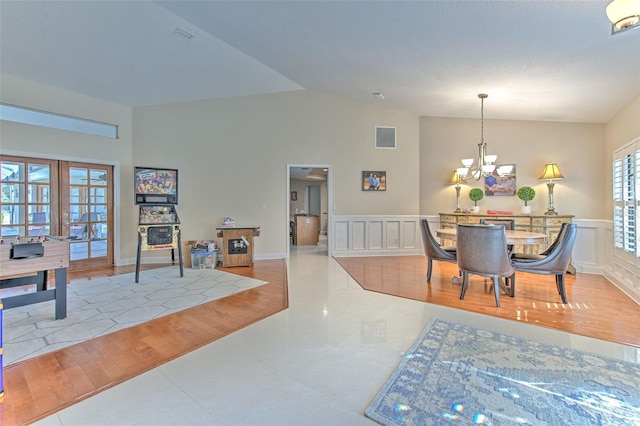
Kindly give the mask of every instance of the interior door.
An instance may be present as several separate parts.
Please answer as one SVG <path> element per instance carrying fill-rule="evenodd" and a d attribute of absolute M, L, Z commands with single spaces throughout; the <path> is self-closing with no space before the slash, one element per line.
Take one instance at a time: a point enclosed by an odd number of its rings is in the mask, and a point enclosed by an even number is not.
<path fill-rule="evenodd" d="M 60 161 L 60 201 L 61 235 L 67 235 L 71 236 L 70 257 L 70 270 L 82 269 L 86 268 L 113 264 L 113 167 L 108 165 Z"/>

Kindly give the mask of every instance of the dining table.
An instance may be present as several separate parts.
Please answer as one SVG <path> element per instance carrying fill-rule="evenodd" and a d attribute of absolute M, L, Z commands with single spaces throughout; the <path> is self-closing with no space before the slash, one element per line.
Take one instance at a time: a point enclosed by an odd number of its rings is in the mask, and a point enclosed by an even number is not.
<path fill-rule="evenodd" d="M 507 228 L 506 233 L 507 245 L 516 245 L 545 244 L 547 240 L 547 234 L 521 230 L 508 230 Z M 436 236 L 443 239 L 456 241 L 457 228 L 441 228 L 436 230 Z M 488 226 L 486 225 L 476 225 L 479 226 Z"/>
<path fill-rule="evenodd" d="M 545 244 L 547 241 L 547 234 L 521 230 L 512 230 L 506 229 L 505 232 L 508 245 L 528 245 Z M 443 240 L 451 240 L 456 241 L 457 235 L 457 228 L 441 228 L 436 230 L 436 236 Z M 512 297 L 514 296 L 514 289 L 506 284 L 504 280 L 500 279 L 499 284 L 502 290 L 507 294 Z M 462 282 L 462 276 L 452 276 L 452 282 L 457 284 Z M 479 226 L 488 226 L 486 225 L 476 225 Z"/>

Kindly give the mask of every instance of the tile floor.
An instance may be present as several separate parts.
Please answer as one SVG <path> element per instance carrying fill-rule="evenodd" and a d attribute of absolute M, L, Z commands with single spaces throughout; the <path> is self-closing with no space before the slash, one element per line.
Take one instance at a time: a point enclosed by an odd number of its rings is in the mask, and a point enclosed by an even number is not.
<path fill-rule="evenodd" d="M 524 324 L 362 290 L 335 261 L 326 255 L 326 245 L 315 248 L 292 248 L 289 263 L 290 308 L 273 316 L 59 412 L 41 421 L 37 425 L 247 425 L 375 425 L 372 421 L 364 417 L 363 412 L 429 320 L 437 317 L 576 348 L 635 362 L 640 362 L 640 351 L 633 348 Z"/>
<path fill-rule="evenodd" d="M 67 317 L 62 320 L 54 320 L 55 301 L 51 301 L 14 308 L 3 312 L 4 333 L 3 338 L 3 361 L 5 366 L 26 359 L 72 345 L 79 342 L 129 327 L 258 286 L 265 282 L 213 269 L 196 269 L 184 268 L 182 278 L 178 266 L 141 271 L 139 282 L 135 284 L 135 273 L 74 281 L 67 288 Z"/>

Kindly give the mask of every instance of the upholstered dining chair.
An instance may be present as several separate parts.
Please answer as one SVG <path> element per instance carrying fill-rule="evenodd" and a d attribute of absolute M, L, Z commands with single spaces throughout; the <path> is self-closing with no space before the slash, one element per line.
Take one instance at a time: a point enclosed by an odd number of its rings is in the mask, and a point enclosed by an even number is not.
<path fill-rule="evenodd" d="M 499 225 L 504 226 L 506 230 L 515 230 L 515 219 L 508 219 L 480 218 L 480 224 L 491 225 Z M 513 245 L 508 245 L 509 252 L 513 254 Z"/>
<path fill-rule="evenodd" d="M 501 225 L 505 227 L 505 229 L 510 230 L 514 230 L 515 228 L 515 223 L 514 219 L 501 219 L 485 218 L 481 218 L 480 220 L 480 224 L 491 225 Z"/>
<path fill-rule="evenodd" d="M 570 261 L 577 231 L 577 224 L 567 224 L 557 238 L 558 242 L 548 254 L 539 260 L 515 260 L 512 262 L 514 270 L 521 272 L 525 272 L 537 274 L 555 275 L 556 285 L 558 291 L 564 304 L 568 303 L 566 295 L 565 282 L 566 271 Z"/>
<path fill-rule="evenodd" d="M 458 266 L 462 273 L 462 287 L 459 299 L 463 300 L 467 289 L 470 275 L 477 275 L 492 278 L 493 282 L 496 306 L 500 308 L 500 289 L 499 280 L 503 278 L 507 280 L 514 275 L 514 270 L 511 264 L 510 257 L 507 246 L 505 227 L 501 225 L 494 225 L 484 226 L 457 224 L 457 256 Z"/>
<path fill-rule="evenodd" d="M 554 241 L 552 243 L 546 250 L 538 254 L 520 253 L 512 253 L 512 260 L 540 260 L 544 258 L 554 251 L 556 247 L 562 239 L 568 223 L 562 223 L 560 230 Z"/>
<path fill-rule="evenodd" d="M 431 232 L 427 219 L 421 219 L 421 226 L 422 236 L 425 254 L 427 258 L 428 267 L 427 274 L 427 283 L 431 280 L 433 260 L 453 263 L 457 263 L 456 254 L 456 249 L 445 249 L 440 245 Z"/>

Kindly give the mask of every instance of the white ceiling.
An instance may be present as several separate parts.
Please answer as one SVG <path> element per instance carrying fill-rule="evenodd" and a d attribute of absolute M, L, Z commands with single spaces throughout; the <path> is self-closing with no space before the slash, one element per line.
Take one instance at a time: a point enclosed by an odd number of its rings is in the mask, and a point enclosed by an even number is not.
<path fill-rule="evenodd" d="M 604 11 L 608 1 L 163 1 L 92 1 L 0 1 L 0 73 L 51 85 L 133 107 L 147 105 L 305 89 L 314 89 L 341 97 L 377 104 L 425 116 L 478 118 L 480 106 L 477 93 L 489 93 L 485 106 L 485 118 L 605 123 L 640 91 L 640 29 L 613 36 Z M 178 25 L 194 35 L 189 41 L 173 34 Z M 372 92 L 383 92 L 384 100 L 374 99 Z"/>

